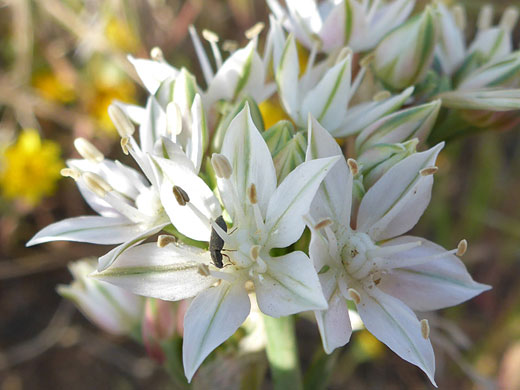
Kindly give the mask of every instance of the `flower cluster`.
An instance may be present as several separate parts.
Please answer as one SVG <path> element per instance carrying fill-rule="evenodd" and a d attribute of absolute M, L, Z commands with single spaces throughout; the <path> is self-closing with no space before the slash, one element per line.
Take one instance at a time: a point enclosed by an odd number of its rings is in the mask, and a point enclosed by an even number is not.
<path fill-rule="evenodd" d="M 413 0 L 377 1 L 286 1 L 287 9 L 275 0 L 268 1 L 272 14 L 263 54 L 259 53 L 260 24 L 247 31 L 248 43 L 224 60 L 215 33 L 203 30 L 214 60 L 210 61 L 197 31 L 189 29 L 201 65 L 205 87 L 186 69 L 177 69 L 166 62 L 160 48 L 152 49 L 151 59 L 130 59 L 149 94 L 145 108 L 114 101 L 108 111 L 119 132 L 123 153 L 131 156 L 141 172 L 119 162 L 107 159 L 86 139 L 76 139 L 75 146 L 82 159 L 69 160 L 62 174 L 74 178 L 82 195 L 98 216 L 76 217 L 52 224 L 34 236 L 29 245 L 55 240 L 79 241 L 118 246 L 102 256 L 90 278 L 110 283 L 138 295 L 169 301 L 192 299 L 184 318 L 183 364 L 188 381 L 211 352 L 236 332 L 256 305 L 266 316 L 279 317 L 313 310 L 327 354 L 349 342 L 352 331 L 351 320 L 353 306 L 367 330 L 404 359 L 420 367 L 434 384 L 435 363 L 427 319 L 419 319 L 414 311 L 428 311 L 456 305 L 490 288 L 472 280 L 460 258 L 468 246 L 464 239 L 451 251 L 422 238 L 405 234 L 415 226 L 430 201 L 436 158 L 445 144 L 426 144 L 442 106 L 499 110 L 519 107 L 508 101 L 507 107 L 487 98 L 503 92 L 488 87 L 505 83 L 504 73 L 510 75 L 517 61 L 506 43 L 499 48 L 489 41 L 508 34 L 517 17 L 508 10 L 497 32 L 480 20 L 481 31 L 462 59 L 450 36 L 461 33 L 459 9 L 453 15 L 440 3 L 409 19 L 414 4 Z M 432 64 L 439 64 L 438 75 L 450 80 L 452 91 L 430 91 L 423 85 Z M 267 101 L 286 117 L 266 129 L 260 106 Z M 298 44 L 308 49 L 308 59 L 302 71 Z M 465 105 L 459 91 L 473 91 L 464 99 L 486 103 Z M 339 138 L 350 155 L 347 159 L 335 138 Z M 310 243 L 301 236 L 307 226 L 311 233 Z M 135 125 L 139 125 L 139 139 L 134 138 Z M 155 242 L 144 242 L 160 233 Z"/>

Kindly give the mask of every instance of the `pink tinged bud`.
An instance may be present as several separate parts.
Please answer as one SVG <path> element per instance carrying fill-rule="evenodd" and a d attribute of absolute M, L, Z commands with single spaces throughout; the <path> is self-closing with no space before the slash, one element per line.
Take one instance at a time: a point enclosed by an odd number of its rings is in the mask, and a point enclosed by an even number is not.
<path fill-rule="evenodd" d="M 176 327 L 177 317 L 176 303 L 150 298 L 145 302 L 145 311 L 142 323 L 142 339 L 148 354 L 151 358 L 162 364 L 166 358 L 165 354 L 161 346 L 162 342 L 172 338 L 175 333 Z"/>

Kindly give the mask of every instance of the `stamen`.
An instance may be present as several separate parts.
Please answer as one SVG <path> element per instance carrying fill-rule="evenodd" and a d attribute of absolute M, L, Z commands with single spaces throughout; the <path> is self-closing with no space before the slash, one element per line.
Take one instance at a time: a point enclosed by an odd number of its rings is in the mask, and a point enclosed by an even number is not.
<path fill-rule="evenodd" d="M 459 242 L 457 247 L 456 256 L 460 257 L 464 255 L 466 253 L 468 246 L 467 240 L 464 239 Z"/>
<path fill-rule="evenodd" d="M 177 242 L 177 238 L 175 236 L 167 235 L 159 235 L 158 238 L 157 242 L 157 246 L 160 248 L 163 248 L 170 244 L 175 243 Z"/>
<path fill-rule="evenodd" d="M 177 136 L 182 132 L 182 124 L 183 124 L 181 111 L 178 105 L 174 102 L 169 102 L 166 108 L 166 113 L 167 131 L 171 134 Z"/>
<path fill-rule="evenodd" d="M 329 255 L 333 258 L 338 258 L 339 253 L 338 252 L 338 243 L 335 235 L 330 226 L 326 226 L 324 227 L 325 235 L 326 235 L 329 246 L 328 247 L 329 251 Z"/>
<path fill-rule="evenodd" d="M 230 242 L 232 240 L 231 239 L 230 235 L 219 226 L 215 221 L 211 220 L 210 223 L 212 227 L 220 237 L 220 238 L 226 242 Z M 191 204 L 192 203 L 188 204 L 191 205 Z"/>
<path fill-rule="evenodd" d="M 329 218 L 326 218 L 317 223 L 314 227 L 315 230 L 319 230 L 331 225 L 332 225 L 333 221 Z"/>
<path fill-rule="evenodd" d="M 421 170 L 420 171 L 420 175 L 422 176 L 426 176 L 435 174 L 438 170 L 438 167 L 434 166 L 432 167 L 428 167 Z"/>
<path fill-rule="evenodd" d="M 85 159 L 95 163 L 101 163 L 104 159 L 104 155 L 91 143 L 85 139 L 80 137 L 74 140 L 74 145 L 79 154 Z"/>
<path fill-rule="evenodd" d="M 94 173 L 90 172 L 85 172 L 81 176 L 89 189 L 97 195 L 101 197 L 105 197 L 107 193 L 114 189 L 102 178 L 98 175 Z"/>
<path fill-rule="evenodd" d="M 335 65 L 339 63 L 345 59 L 346 58 L 353 55 L 353 52 L 351 48 L 349 47 L 343 47 L 340 51 L 335 61 Z"/>
<path fill-rule="evenodd" d="M 62 170 L 61 168 L 60 174 L 65 177 L 69 177 L 74 179 L 76 181 L 80 178 L 81 174 L 82 173 L 78 170 L 73 168 L 63 168 Z"/>
<path fill-rule="evenodd" d="M 360 60 L 359 65 L 364 68 L 368 67 L 371 64 L 375 57 L 375 55 L 376 54 L 372 53 L 368 55 L 367 55 Z"/>
<path fill-rule="evenodd" d="M 207 86 L 209 85 L 214 76 L 209 60 L 204 50 L 201 42 L 193 25 L 189 25 L 189 31 L 193 44 L 195 48 L 196 54 L 200 63 Z"/>
<path fill-rule="evenodd" d="M 491 5 L 487 4 L 482 7 L 480 12 L 479 15 L 477 25 L 479 30 L 485 30 L 490 28 L 492 23 L 493 15 L 493 8 Z"/>
<path fill-rule="evenodd" d="M 202 31 L 203 38 L 207 40 L 210 44 L 215 61 L 217 68 L 217 69 L 221 67 L 223 63 L 221 54 L 217 44 L 219 40 L 219 38 L 217 34 L 209 30 L 206 29 Z"/>
<path fill-rule="evenodd" d="M 359 304 L 361 301 L 361 296 L 358 291 L 352 288 L 349 288 L 348 291 L 348 293 L 350 297 L 355 303 L 355 304 Z"/>
<path fill-rule="evenodd" d="M 455 5 L 452 10 L 456 25 L 457 25 L 460 30 L 465 30 L 467 23 L 466 13 L 465 8 L 460 5 Z"/>
<path fill-rule="evenodd" d="M 231 53 L 235 52 L 238 48 L 239 46 L 237 42 L 232 40 L 225 40 L 222 44 L 222 48 L 223 50 Z"/>
<path fill-rule="evenodd" d="M 210 272 L 209 267 L 205 264 L 199 264 L 197 268 L 197 271 L 200 275 L 205 276 L 210 276 Z"/>
<path fill-rule="evenodd" d="M 164 56 L 162 51 L 159 47 L 155 46 L 157 47 L 153 47 L 150 52 L 150 56 L 152 59 L 152 60 L 160 62 L 164 61 Z"/>
<path fill-rule="evenodd" d="M 128 155 L 129 153 L 129 137 L 123 137 L 122 139 L 121 137 L 120 145 L 122 150 L 125 155 Z"/>
<path fill-rule="evenodd" d="M 421 331 L 422 336 L 424 339 L 428 339 L 430 334 L 430 328 L 429 323 L 427 319 L 423 319 L 420 321 Z"/>
<path fill-rule="evenodd" d="M 348 93 L 348 99 L 350 100 L 354 95 L 357 91 L 363 80 L 366 74 L 368 67 L 369 66 L 362 66 L 355 78 L 353 83 L 351 84 L 350 89 Z"/>
<path fill-rule="evenodd" d="M 112 104 L 108 108 L 108 113 L 118 132 L 121 137 L 131 137 L 136 129 L 128 117 L 120 107 L 116 105 Z"/>
<path fill-rule="evenodd" d="M 251 204 L 253 205 L 258 203 L 257 198 L 257 194 L 256 187 L 254 183 L 253 183 L 249 186 L 248 193 L 248 197 Z"/>
<path fill-rule="evenodd" d="M 261 248 L 261 246 L 259 245 L 252 245 L 250 251 L 250 256 L 253 261 L 257 261 L 257 260 L 259 256 L 259 252 Z"/>
<path fill-rule="evenodd" d="M 385 90 L 381 91 L 380 91 L 375 94 L 372 99 L 375 102 L 380 102 L 387 99 L 391 97 L 391 93 L 389 91 Z"/>
<path fill-rule="evenodd" d="M 513 6 L 509 6 L 504 12 L 500 21 L 500 26 L 506 30 L 511 32 L 514 28 L 518 20 L 519 14 L 519 12 L 517 8 Z"/>
<path fill-rule="evenodd" d="M 263 30 L 265 26 L 266 25 L 262 22 L 259 22 L 254 25 L 254 26 L 247 30 L 246 29 L 245 35 L 247 39 L 252 40 L 252 39 L 257 37 Z"/>
<path fill-rule="evenodd" d="M 359 170 L 358 164 L 357 163 L 355 159 L 350 158 L 347 160 L 347 164 L 353 176 L 355 176 L 358 174 Z"/>
<path fill-rule="evenodd" d="M 244 286 L 247 292 L 250 293 L 254 292 L 255 290 L 254 282 L 250 280 L 247 280 L 244 284 Z"/>
<path fill-rule="evenodd" d="M 304 75 L 302 76 L 301 81 L 300 80 L 303 89 L 307 88 L 307 83 L 309 82 L 309 78 L 310 72 L 314 66 L 315 61 L 318 51 L 322 44 L 320 38 L 313 40 L 313 45 L 310 52 L 307 62 Z"/>
<path fill-rule="evenodd" d="M 188 195 L 181 187 L 173 185 L 173 193 L 175 197 L 177 202 L 180 206 L 185 206 L 189 201 L 190 203 L 190 199 Z"/>
<path fill-rule="evenodd" d="M 383 258 L 394 255 L 401 252 L 410 250 L 418 247 L 422 245 L 421 240 L 412 242 L 401 244 L 386 246 L 379 246 L 372 249 L 367 249 L 366 254 L 367 258 L 374 259 L 379 257 Z M 404 258 L 402 261 L 405 262 Z"/>
<path fill-rule="evenodd" d="M 211 163 L 214 169 L 216 176 L 220 178 L 229 179 L 232 173 L 232 169 L 231 165 L 229 161 L 225 156 L 221 154 L 213 153 L 211 159 Z"/>
<path fill-rule="evenodd" d="M 236 276 L 230 273 L 226 272 L 219 271 L 209 270 L 209 275 L 215 278 L 216 278 L 227 281 L 231 283 L 235 282 L 237 278 Z"/>

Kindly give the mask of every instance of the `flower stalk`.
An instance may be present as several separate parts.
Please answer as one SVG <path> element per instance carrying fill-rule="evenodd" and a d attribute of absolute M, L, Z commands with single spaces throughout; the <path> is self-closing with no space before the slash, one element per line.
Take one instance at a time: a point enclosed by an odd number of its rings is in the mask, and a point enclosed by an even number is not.
<path fill-rule="evenodd" d="M 304 389 L 298 355 L 298 351 L 295 332 L 294 316 L 276 318 L 264 315 L 264 320 L 267 339 L 266 351 L 271 371 L 274 389 L 279 390 L 289 389 L 300 390 Z"/>

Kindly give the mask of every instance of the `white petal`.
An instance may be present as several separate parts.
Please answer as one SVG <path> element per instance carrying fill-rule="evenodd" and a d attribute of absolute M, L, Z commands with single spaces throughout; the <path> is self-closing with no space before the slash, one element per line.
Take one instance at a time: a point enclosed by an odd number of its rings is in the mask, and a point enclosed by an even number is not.
<path fill-rule="evenodd" d="M 98 259 L 99 263 L 98 267 L 98 271 L 104 270 L 114 263 L 120 255 L 130 248 L 140 243 L 149 237 L 157 233 L 163 229 L 169 223 L 164 223 L 159 225 L 151 227 L 150 229 L 143 231 L 122 244 L 113 249 L 109 252 Z"/>
<path fill-rule="evenodd" d="M 287 39 L 284 49 L 281 56 L 279 65 L 275 72 L 275 76 L 278 87 L 279 96 L 286 111 L 293 119 L 297 120 L 297 110 L 300 102 L 298 77 L 299 73 L 299 67 L 297 51 L 295 40 L 293 35 L 290 35 Z"/>
<path fill-rule="evenodd" d="M 128 59 L 135 68 L 137 73 L 143 82 L 143 83 L 151 95 L 155 94 L 161 83 L 168 78 L 175 78 L 179 71 L 165 62 L 161 62 L 143 59 L 136 59 L 132 56 L 128 56 Z"/>
<path fill-rule="evenodd" d="M 332 353 L 337 348 L 344 346 L 349 342 L 352 332 L 352 327 L 346 300 L 337 288 L 327 300 L 328 306 L 328 309 L 321 311 L 314 311 L 321 337 L 324 350 L 328 354 Z"/>
<path fill-rule="evenodd" d="M 324 218 L 332 218 L 332 219 L 348 225 L 350 218 L 352 191 L 352 176 L 344 158 L 340 158 L 330 171 L 323 181 L 311 205 L 311 215 L 315 218 L 317 222 Z M 309 124 L 308 138 L 308 146 L 306 156 L 307 161 L 320 158 L 336 156 L 344 156 L 341 149 L 334 138 L 313 118 Z"/>
<path fill-rule="evenodd" d="M 378 290 L 377 288 L 373 288 L 369 294 L 364 290 L 358 291 L 361 297 L 360 303 L 356 305 L 358 312 L 362 319 L 368 331 L 385 344 L 403 359 L 421 368 L 428 376 L 431 381 L 434 385 L 435 360 L 432 346 L 430 340 L 423 338 L 421 330 L 421 325 L 414 312 L 402 302 L 395 298 Z"/>
<path fill-rule="evenodd" d="M 183 234 L 195 240 L 204 241 L 208 241 L 210 236 L 211 229 L 210 220 L 215 219 L 222 214 L 220 206 L 212 191 L 202 179 L 192 170 L 183 165 L 158 157 L 154 159 L 159 165 L 165 175 L 165 179 L 161 185 L 160 193 L 161 201 L 173 225 Z M 190 198 L 189 205 L 182 206 L 177 202 L 173 193 L 173 185 L 183 188 Z M 196 208 L 200 213 L 195 213 L 192 207 Z"/>
<path fill-rule="evenodd" d="M 376 102 L 362 103 L 351 108 L 347 112 L 342 126 L 331 132 L 336 137 L 343 137 L 357 133 L 369 125 L 385 115 L 389 114 L 400 108 L 411 95 L 414 91 L 414 87 L 409 87 L 400 94 L 391 97 L 385 100 Z"/>
<path fill-rule="evenodd" d="M 137 124 L 141 124 L 145 119 L 146 115 L 146 111 L 143 107 L 131 104 L 124 103 L 114 99 L 113 104 L 114 104 L 123 110 L 124 113 L 129 117 L 131 121 Z"/>
<path fill-rule="evenodd" d="M 141 124 L 139 130 L 141 151 L 152 154 L 155 143 L 161 136 L 166 134 L 166 114 L 154 96 L 149 96 L 146 107 L 146 115 L 145 119 Z"/>
<path fill-rule="evenodd" d="M 349 54 L 345 59 L 328 70 L 320 82 L 310 91 L 306 95 L 301 105 L 300 117 L 302 121 L 306 121 L 310 112 L 326 129 L 334 129 L 338 127 L 345 117 L 349 96 L 351 76 L 351 57 Z"/>
<path fill-rule="evenodd" d="M 266 223 L 266 227 L 269 233 L 269 237 L 266 246 L 270 248 L 277 247 L 285 247 L 295 242 L 301 235 L 304 229 L 305 225 L 303 217 L 308 211 L 312 201 L 323 179 L 338 160 L 340 156 L 334 156 L 305 162 L 296 167 L 284 180 L 271 196 L 267 210 Z"/>
<path fill-rule="evenodd" d="M 197 94 L 194 99 L 191 109 L 191 115 L 193 119 L 191 131 L 191 136 L 186 147 L 186 153 L 194 164 L 195 168 L 195 172 L 199 173 L 204 152 L 203 147 L 203 139 L 207 134 L 205 113 L 202 104 L 201 98 L 199 94 Z"/>
<path fill-rule="evenodd" d="M 325 309 L 327 306 L 317 275 L 309 258 L 302 252 L 296 251 L 283 256 L 267 259 L 268 267 L 266 272 L 255 276 L 254 280 L 258 303 L 259 307 L 263 313 L 273 317 L 285 316 L 308 310 Z"/>
<path fill-rule="evenodd" d="M 190 381 L 198 368 L 209 354 L 227 339 L 231 337 L 248 316 L 251 306 L 248 295 L 244 287 L 238 284 L 230 284 L 223 281 L 219 286 L 210 288 L 200 293 L 191 303 L 184 318 L 183 362 L 186 378 Z"/>
<path fill-rule="evenodd" d="M 383 277 L 378 287 L 385 292 L 403 301 L 414 310 L 423 311 L 431 311 L 453 306 L 472 298 L 486 290 L 490 289 L 490 286 L 478 283 L 473 280 L 461 260 L 456 256 L 448 252 L 442 247 L 422 238 L 407 236 L 403 236 L 389 241 L 385 245 L 395 245 L 420 241 L 422 245 L 413 249 L 394 255 L 395 261 L 442 255 L 425 264 L 410 267 L 393 269 Z"/>
<path fill-rule="evenodd" d="M 265 216 L 267 205 L 276 187 L 276 173 L 270 152 L 263 138 L 254 123 L 251 117 L 248 104 L 234 119 L 226 132 L 221 152 L 229 161 L 233 170 L 230 179 L 234 184 L 237 191 L 238 200 L 244 206 L 250 204 L 247 193 L 251 183 L 256 185 L 258 203 L 262 212 Z M 222 188 L 218 188 L 223 192 L 223 200 L 228 211 L 232 211 L 237 205 L 229 204 L 229 197 L 225 196 L 226 189 Z"/>
<path fill-rule="evenodd" d="M 197 271 L 200 264 L 210 264 L 209 252 L 196 248 L 171 244 L 163 248 L 158 248 L 155 243 L 148 243 L 128 249 L 117 258 L 110 268 L 93 273 L 91 277 L 105 281 L 130 291 L 136 294 L 160 299 L 173 301 L 190 298 L 212 285 L 216 281 L 212 277 L 204 276 Z"/>
<path fill-rule="evenodd" d="M 104 245 L 117 244 L 127 241 L 139 234 L 142 231 L 138 225 L 124 217 L 117 218 L 113 218 L 98 216 L 81 216 L 63 220 L 47 226 L 38 232 L 25 246 L 30 246 L 47 242 L 61 240 L 66 241 L 85 242 Z"/>
<path fill-rule="evenodd" d="M 437 155 L 443 147 L 442 143 L 424 152 L 414 154 L 406 158 L 394 166 L 374 184 L 364 196 L 360 205 L 357 220 L 357 230 L 368 233 L 374 241 L 378 241 L 398 236 L 410 230 L 417 222 L 426 208 L 430 200 L 433 181 L 432 175 L 423 176 L 419 173 L 422 168 L 434 166 Z"/>

